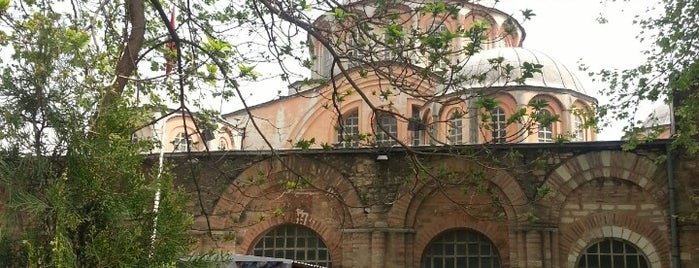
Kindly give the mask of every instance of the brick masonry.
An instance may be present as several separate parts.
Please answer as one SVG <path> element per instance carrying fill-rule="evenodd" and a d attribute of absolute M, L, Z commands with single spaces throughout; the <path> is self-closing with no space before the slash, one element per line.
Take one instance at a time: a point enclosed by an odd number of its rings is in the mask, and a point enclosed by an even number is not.
<path fill-rule="evenodd" d="M 669 267 L 671 259 L 667 188 L 668 175 L 665 162 L 653 161 L 664 154 L 663 144 L 651 144 L 630 153 L 618 150 L 620 144 L 606 142 L 577 147 L 553 146 L 515 146 L 481 158 L 465 157 L 442 152 L 434 148 L 416 157 L 403 151 L 391 152 L 388 161 L 376 161 L 376 152 L 369 149 L 352 151 L 284 151 L 277 160 L 263 153 L 242 152 L 202 156 L 197 161 L 179 162 L 177 174 L 195 174 L 181 179 L 181 184 L 193 194 L 189 209 L 197 216 L 192 232 L 198 238 L 194 251 L 221 250 L 248 254 L 262 235 L 279 225 L 297 223 L 313 230 L 328 246 L 334 267 L 418 267 L 425 250 L 436 237 L 450 230 L 467 229 L 485 235 L 497 250 L 503 267 L 572 267 L 581 253 L 590 245 L 606 237 L 624 240 L 638 247 L 653 267 Z M 699 267 L 699 229 L 696 218 L 698 204 L 692 197 L 699 193 L 698 157 L 678 157 L 672 169 L 677 186 L 677 199 L 680 221 L 680 257 L 684 267 Z M 507 150 L 518 150 L 519 159 L 507 158 Z M 464 151 L 478 149 L 464 146 Z"/>

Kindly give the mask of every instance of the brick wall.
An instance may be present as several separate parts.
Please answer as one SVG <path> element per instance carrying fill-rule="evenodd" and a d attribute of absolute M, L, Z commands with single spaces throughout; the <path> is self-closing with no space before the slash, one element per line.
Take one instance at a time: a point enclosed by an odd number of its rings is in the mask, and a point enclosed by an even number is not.
<path fill-rule="evenodd" d="M 177 167 L 178 174 L 195 174 L 189 178 L 182 176 L 182 185 L 193 193 L 190 208 L 197 217 L 193 232 L 199 239 L 196 251 L 219 249 L 247 254 L 262 235 L 281 224 L 299 224 L 311 229 L 327 244 L 335 267 L 418 267 L 424 251 L 436 237 L 448 231 L 462 229 L 483 234 L 497 250 L 503 267 L 571 267 L 586 247 L 605 237 L 626 241 L 642 251 L 652 267 L 670 267 L 670 244 L 666 165 L 653 159 L 664 154 L 664 144 L 650 144 L 634 152 L 621 152 L 618 143 L 587 143 L 582 146 L 539 145 L 514 146 L 501 151 L 501 155 L 516 149 L 521 157 L 517 159 L 476 159 L 450 155 L 435 148 L 416 159 L 404 152 L 390 152 L 388 161 L 376 162 L 376 152 L 365 150 L 338 152 L 333 151 L 283 152 L 281 159 L 273 159 L 261 153 L 240 152 L 199 158 L 197 162 L 181 162 Z M 697 203 L 691 197 L 699 191 L 697 158 L 682 157 L 675 161 L 673 176 L 678 184 L 677 199 L 682 217 L 680 229 L 681 259 L 687 268 L 699 265 L 699 231 L 696 220 Z M 547 195 L 540 195 L 539 187 L 551 190 Z M 205 232 L 209 225 L 214 229 L 212 237 Z M 295 181 L 300 183 L 292 187 L 282 182 Z M 193 184 L 191 177 L 197 178 L 199 192 Z M 417 172 L 416 165 L 426 167 L 423 172 Z M 441 178 L 438 184 L 430 175 Z"/>

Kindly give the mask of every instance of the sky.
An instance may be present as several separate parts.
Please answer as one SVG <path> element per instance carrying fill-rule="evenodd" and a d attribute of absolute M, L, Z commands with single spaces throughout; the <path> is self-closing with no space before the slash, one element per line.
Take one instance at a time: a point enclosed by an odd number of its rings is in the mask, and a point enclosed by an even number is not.
<path fill-rule="evenodd" d="M 641 0 L 621 1 L 599 0 L 502 0 L 495 7 L 511 15 L 521 21 L 521 10 L 530 9 L 536 14 L 531 20 L 522 23 L 526 33 L 526 37 L 523 43 L 523 47 L 540 51 L 558 60 L 576 74 L 583 84 L 588 95 L 596 97 L 601 104 L 607 103 L 607 99 L 597 92 L 606 85 L 594 81 L 586 72 L 578 71 L 581 63 L 589 66 L 591 71 L 603 69 L 623 69 L 635 67 L 644 61 L 643 51 L 649 45 L 641 43 L 636 37 L 640 31 L 640 26 L 633 24 L 634 17 L 639 14 L 647 14 L 646 8 L 659 7 L 655 1 Z M 622 123 L 614 123 L 614 127 L 603 129 L 598 135 L 598 140 L 618 140 L 622 135 Z M 654 105 L 650 104 L 636 115 L 640 118 L 645 118 L 651 111 Z M 608 21 L 603 25 L 597 20 L 602 17 Z"/>
<path fill-rule="evenodd" d="M 589 66 L 591 71 L 603 69 L 622 69 L 631 68 L 643 62 L 644 58 L 641 52 L 649 45 L 640 43 L 635 36 L 641 31 L 639 26 L 633 24 L 634 16 L 647 13 L 646 8 L 656 5 L 656 1 L 640 0 L 621 1 L 601 0 L 501 0 L 494 7 L 511 15 L 522 23 L 526 33 L 523 47 L 540 51 L 558 60 L 576 74 L 585 87 L 587 94 L 597 98 L 600 104 L 608 103 L 606 98 L 597 93 L 605 85 L 593 81 L 586 72 L 577 70 L 581 63 Z M 256 92 L 247 96 L 250 105 L 274 99 L 278 90 L 286 91 L 286 85 L 272 83 L 266 86 L 256 86 L 245 91 Z M 603 129 L 598 135 L 598 140 L 618 140 L 622 135 L 622 124 L 616 123 L 613 128 Z M 530 9 L 536 14 L 531 20 L 522 22 L 521 10 Z M 223 105 L 221 109 L 223 113 L 242 108 L 236 105 Z M 651 112 L 653 105 L 640 110 L 639 118 L 644 118 Z M 602 24 L 597 20 L 602 16 L 608 21 Z M 260 90 L 265 90 L 264 94 L 259 94 Z"/>

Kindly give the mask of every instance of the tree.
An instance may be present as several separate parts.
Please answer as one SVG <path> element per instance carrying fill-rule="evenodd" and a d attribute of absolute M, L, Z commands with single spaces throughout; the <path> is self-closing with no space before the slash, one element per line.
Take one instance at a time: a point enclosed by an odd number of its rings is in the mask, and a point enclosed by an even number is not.
<path fill-rule="evenodd" d="M 464 64 L 487 44 L 504 40 L 517 32 L 519 25 L 508 16 L 502 30 L 496 34 L 487 21 L 474 18 L 470 28 L 441 29 L 443 22 L 458 15 L 457 5 L 441 2 L 424 4 L 411 11 L 396 1 L 362 1 L 346 4 L 330 1 L 180 1 L 167 3 L 179 13 L 173 21 L 159 1 L 128 0 L 121 1 L 73 1 L 63 4 L 50 1 L 0 1 L 0 44 L 14 53 L 3 63 L 1 103 L 2 187 L 7 203 L 3 210 L 6 224 L 1 238 L 9 241 L 10 263 L 32 266 L 152 266 L 168 264 L 188 251 L 188 217 L 184 210 L 185 202 L 166 171 L 142 169 L 143 151 L 156 145 L 149 141 L 133 141 L 132 133 L 158 119 L 151 117 L 154 110 L 165 111 L 166 103 L 177 103 L 176 111 L 188 113 L 203 101 L 193 96 L 209 96 L 230 99 L 236 97 L 247 108 L 240 84 L 265 78 L 260 70 L 267 63 L 275 64 L 280 71 L 274 75 L 287 82 L 298 75 L 289 60 L 294 60 L 311 69 L 318 70 L 316 58 L 306 55 L 305 51 L 320 45 L 329 56 L 329 74 L 343 76 L 349 83 L 349 90 L 333 83 L 338 80 L 319 75 L 302 83 L 330 87 L 329 108 L 337 111 L 344 95 L 357 94 L 374 113 L 386 113 L 409 121 L 412 117 L 391 111 L 391 99 L 398 94 L 407 94 L 427 104 L 471 101 L 473 110 L 453 113 L 451 119 L 468 116 L 479 120 L 487 129 L 493 125 L 491 111 L 497 103 L 487 89 L 466 93 L 462 85 L 468 81 L 487 82 L 487 73 L 463 75 Z M 558 120 L 558 116 L 542 112 L 546 100 L 537 100 L 513 113 L 505 122 L 520 125 L 516 132 L 509 132 L 513 140 L 536 132 L 539 127 Z M 495 58 L 488 61 L 490 68 L 507 79 L 507 83 L 519 84 L 541 71 L 541 65 L 526 63 L 520 68 Z M 357 82 L 369 74 L 379 76 L 396 89 L 368 93 Z M 430 16 L 435 27 L 410 29 L 405 21 L 416 14 Z M 418 83 L 441 84 L 441 90 L 427 93 L 414 90 Z M 450 176 L 433 174 L 419 164 L 418 151 L 411 151 L 416 168 L 436 179 Z M 457 37 L 469 40 L 462 48 L 450 45 Z M 409 149 L 403 142 L 379 125 L 391 140 Z M 454 154 L 467 158 L 472 155 L 454 150 Z M 300 181 L 284 181 L 293 189 Z M 159 203 L 152 198 L 160 193 Z"/>
<path fill-rule="evenodd" d="M 0 91 L 2 157 L 0 161 L 0 182 L 4 203 L 0 231 L 3 248 L 0 265 L 8 267 L 72 267 L 157 266 L 169 264 L 189 251 L 190 238 L 187 234 L 192 217 L 184 209 L 186 195 L 174 186 L 170 174 L 153 169 L 144 169 L 142 152 L 153 145 L 149 142 L 132 140 L 132 134 L 148 120 L 140 110 L 135 110 L 128 96 L 134 91 L 125 87 L 135 67 L 134 61 L 143 42 L 144 23 L 143 2 L 130 1 L 124 10 L 115 3 L 102 2 L 99 7 L 91 3 L 73 2 L 73 11 L 67 13 L 53 10 L 65 7 L 47 2 L 26 1 L 12 4 L 1 3 L 0 16 L 4 30 L 0 36 L 4 51 L 13 51 L 12 57 L 3 62 Z M 121 20 L 135 25 L 123 39 L 113 23 Z M 87 16 L 89 8 L 101 8 L 104 17 Z M 124 46 L 113 40 L 127 40 Z"/>
<path fill-rule="evenodd" d="M 697 126 L 699 102 L 698 85 L 699 69 L 697 53 L 698 49 L 695 40 L 699 33 L 699 24 L 697 20 L 699 6 L 695 1 L 669 0 L 663 2 L 662 11 L 657 15 L 644 17 L 640 14 L 635 22 L 642 29 L 638 37 L 640 41 L 650 41 L 653 45 L 643 54 L 647 56 L 646 62 L 637 67 L 625 70 L 602 70 L 595 74 L 610 86 L 602 92 L 613 100 L 607 105 L 602 107 L 600 117 L 604 118 L 608 113 L 613 119 L 626 121 L 630 124 L 625 127 L 626 137 L 630 138 L 631 147 L 647 139 L 655 139 L 654 135 L 640 135 L 645 128 L 634 117 L 642 103 L 660 101 L 671 106 L 674 113 L 673 137 L 676 139 L 673 145 L 685 148 L 689 152 L 696 152 L 699 148 L 696 139 L 699 130 Z"/>

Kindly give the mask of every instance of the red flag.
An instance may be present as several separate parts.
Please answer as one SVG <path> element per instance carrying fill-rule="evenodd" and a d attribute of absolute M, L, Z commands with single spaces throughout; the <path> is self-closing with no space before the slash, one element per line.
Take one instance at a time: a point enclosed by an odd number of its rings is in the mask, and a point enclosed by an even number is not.
<path fill-rule="evenodd" d="M 166 59 L 166 77 L 168 77 L 173 67 L 173 60 L 171 56 L 170 56 L 172 52 L 176 50 L 176 45 L 174 41 L 166 44 L 167 53 L 165 57 Z M 174 31 L 175 27 L 175 9 L 173 8 L 171 12 L 170 25 Z"/>

